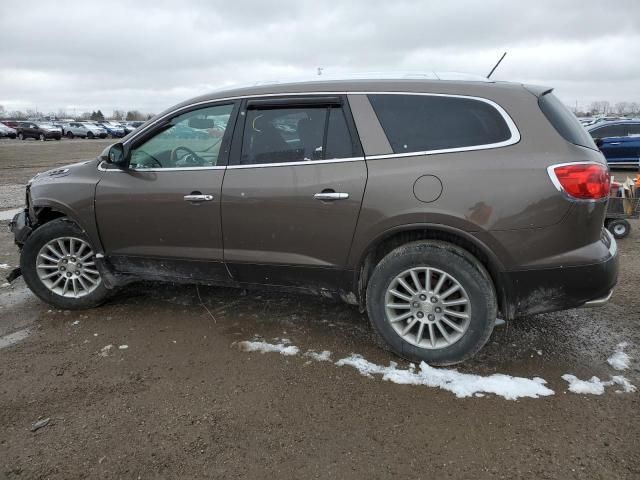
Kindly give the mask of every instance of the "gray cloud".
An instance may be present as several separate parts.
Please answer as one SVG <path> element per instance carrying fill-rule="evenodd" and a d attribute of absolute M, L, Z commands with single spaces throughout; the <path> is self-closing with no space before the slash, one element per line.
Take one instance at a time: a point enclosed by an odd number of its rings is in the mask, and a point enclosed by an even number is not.
<path fill-rule="evenodd" d="M 510 1 L 364 1 L 320 2 L 284 0 L 279 2 L 249 1 L 112 1 L 106 2 L 75 2 L 71 4 L 32 1 L 27 10 L 4 2 L 0 8 L 0 103 L 8 109 L 38 107 L 42 112 L 65 108 L 80 111 L 98 108 L 108 112 L 115 108 L 133 108 L 155 112 L 188 97 L 228 84 L 313 76 L 318 65 L 328 74 L 369 71 L 460 71 L 485 75 L 504 49 L 509 53 L 495 78 L 554 86 L 565 102 L 587 104 L 595 99 L 640 101 L 640 64 L 628 56 L 640 43 L 640 1 L 620 0 L 613 5 L 600 1 L 542 1 L 526 3 Z"/>

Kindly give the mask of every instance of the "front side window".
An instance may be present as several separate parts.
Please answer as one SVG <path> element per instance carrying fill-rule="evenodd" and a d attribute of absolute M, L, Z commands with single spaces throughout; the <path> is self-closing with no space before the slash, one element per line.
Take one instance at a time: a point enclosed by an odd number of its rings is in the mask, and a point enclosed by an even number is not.
<path fill-rule="evenodd" d="M 370 94 L 368 98 L 392 147 L 393 152 L 397 154 L 415 152 L 440 150 L 496 144 L 511 139 L 511 132 L 505 120 L 495 107 L 483 101 L 466 98 L 430 95 Z"/>
<path fill-rule="evenodd" d="M 253 109 L 247 110 L 242 146 L 242 150 L 240 163 L 245 165 L 311 161 L 318 160 L 347 158 L 354 155 L 354 149 L 342 108 L 338 106 L 306 106 L 304 107 L 292 107 Z"/>
<path fill-rule="evenodd" d="M 632 136 L 640 135 L 640 124 L 629 124 L 628 127 L 628 135 L 634 135 Z"/>
<path fill-rule="evenodd" d="M 209 107 L 185 113 L 174 118 L 166 125 L 162 131 L 131 150 L 130 159 L 130 167 L 136 169 L 143 169 L 205 167 L 217 166 L 221 155 L 224 149 L 223 141 L 235 104 L 227 104 Z"/>

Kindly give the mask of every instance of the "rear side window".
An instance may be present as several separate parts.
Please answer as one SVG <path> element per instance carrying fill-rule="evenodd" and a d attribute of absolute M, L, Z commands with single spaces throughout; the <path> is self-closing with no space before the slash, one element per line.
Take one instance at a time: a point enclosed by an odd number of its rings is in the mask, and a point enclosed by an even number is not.
<path fill-rule="evenodd" d="M 578 145 L 597 150 L 597 148 L 590 135 L 580 123 L 575 116 L 556 96 L 551 93 L 547 93 L 539 98 L 538 103 L 541 110 L 552 125 L 561 136 L 569 142 Z"/>
<path fill-rule="evenodd" d="M 629 124 L 628 127 L 628 135 L 640 135 L 640 124 Z"/>
<path fill-rule="evenodd" d="M 626 125 L 608 125 L 593 129 L 589 132 L 592 138 L 600 138 L 615 137 L 628 136 L 628 130 Z"/>
<path fill-rule="evenodd" d="M 394 153 L 404 153 L 450 149 L 497 144 L 511 139 L 511 132 L 505 120 L 495 107 L 483 101 L 468 98 L 428 95 L 370 94 L 368 98 L 386 134 Z"/>

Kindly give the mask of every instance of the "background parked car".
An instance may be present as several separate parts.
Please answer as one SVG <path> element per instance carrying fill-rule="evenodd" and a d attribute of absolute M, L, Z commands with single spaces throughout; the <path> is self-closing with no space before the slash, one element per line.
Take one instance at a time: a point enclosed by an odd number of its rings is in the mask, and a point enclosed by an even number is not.
<path fill-rule="evenodd" d="M 17 130 L 17 135 L 19 139 L 24 140 L 28 138 L 34 138 L 42 141 L 53 138 L 53 139 L 60 140 L 62 136 L 62 133 L 60 129 L 50 124 L 45 123 L 27 122 L 19 122 Z"/>
<path fill-rule="evenodd" d="M 627 166 L 638 167 L 640 160 L 640 121 L 613 121 L 615 122 L 597 123 L 587 128 L 590 134 L 606 158 L 608 163 L 623 166 Z"/>
<path fill-rule="evenodd" d="M 107 134 L 105 130 L 101 128 L 89 123 L 77 122 L 70 122 L 66 127 L 66 136 L 71 139 L 75 137 L 88 138 L 90 139 L 95 138 L 105 138 Z"/>
<path fill-rule="evenodd" d="M 15 129 L 5 125 L 6 124 L 0 123 L 0 138 L 5 137 L 11 138 L 14 139 L 17 137 L 17 133 Z"/>
<path fill-rule="evenodd" d="M 114 138 L 120 138 L 125 136 L 125 129 L 120 125 L 114 122 L 104 121 L 102 122 L 98 122 L 97 124 L 106 130 L 108 135 Z"/>
<path fill-rule="evenodd" d="M 131 122 L 123 122 L 121 123 L 124 129 L 125 129 L 125 133 L 128 134 L 135 130 L 136 129 L 145 122 L 139 121 L 133 121 Z"/>

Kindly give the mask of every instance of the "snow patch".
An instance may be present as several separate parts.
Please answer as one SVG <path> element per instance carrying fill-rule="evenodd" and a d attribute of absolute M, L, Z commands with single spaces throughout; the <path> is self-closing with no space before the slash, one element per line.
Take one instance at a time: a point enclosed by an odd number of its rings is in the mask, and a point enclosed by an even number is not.
<path fill-rule="evenodd" d="M 516 400 L 522 397 L 537 398 L 554 394 L 553 390 L 545 386 L 546 380 L 536 377 L 532 379 L 499 374 L 495 374 L 488 376 L 461 373 L 454 369 L 436 369 L 422 361 L 417 372 L 413 363 L 408 370 L 399 369 L 394 361 L 387 367 L 375 364 L 356 354 L 350 356 L 335 362 L 337 366 L 350 366 L 357 369 L 362 375 L 370 377 L 375 374 L 382 375 L 383 380 L 389 381 L 400 384 L 421 385 L 440 388 L 452 392 L 459 398 L 463 398 L 485 393 L 491 393 L 509 400 Z"/>
<path fill-rule="evenodd" d="M 124 344 L 125 345 L 119 345 L 118 349 L 121 350 L 125 350 L 129 348 L 128 345 Z"/>
<path fill-rule="evenodd" d="M 10 265 L 6 264 L 0 264 L 0 269 L 7 269 L 11 268 Z"/>
<path fill-rule="evenodd" d="M 274 344 L 259 340 L 260 341 L 244 341 L 238 342 L 239 348 L 243 351 L 249 352 L 272 353 L 279 353 L 286 356 L 293 356 L 299 353 L 298 347 L 289 344 L 290 342 L 286 339 L 282 339 L 279 344 Z"/>
<path fill-rule="evenodd" d="M 24 330 L 17 331 L 13 333 L 0 337 L 0 349 L 10 346 L 23 340 L 27 338 L 30 333 L 29 329 L 22 329 Z"/>
<path fill-rule="evenodd" d="M 595 376 L 588 380 L 581 380 L 571 374 L 566 374 L 561 377 L 570 384 L 568 388 L 571 393 L 584 394 L 602 395 L 605 391 L 605 387 L 617 385 L 623 388 L 616 390 L 616 393 L 631 393 L 636 391 L 636 387 L 632 384 L 623 376 L 612 376 L 610 381 L 603 381 Z"/>
<path fill-rule="evenodd" d="M 104 346 L 100 351 L 99 355 L 103 357 L 107 357 L 110 353 L 113 347 L 112 343 L 108 345 Z"/>
<path fill-rule="evenodd" d="M 628 346 L 628 342 L 620 342 L 616 347 L 615 353 L 610 356 L 607 361 L 615 370 L 622 371 L 628 369 L 630 366 L 630 356 L 623 350 Z"/>
<path fill-rule="evenodd" d="M 0 211 L 0 221 L 8 220 L 12 220 L 14 216 L 24 210 L 24 208 L 18 208 L 16 209 L 15 209 Z"/>
<path fill-rule="evenodd" d="M 308 350 L 304 355 L 311 358 L 316 361 L 331 361 L 331 352 L 327 350 L 323 351 L 319 353 L 312 350 Z"/>

